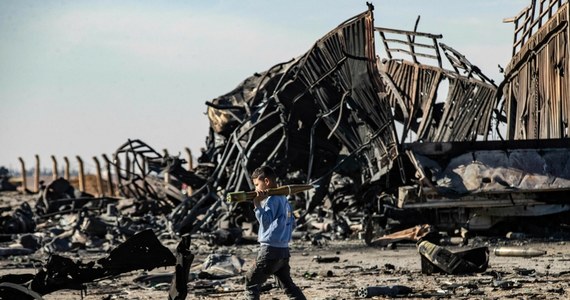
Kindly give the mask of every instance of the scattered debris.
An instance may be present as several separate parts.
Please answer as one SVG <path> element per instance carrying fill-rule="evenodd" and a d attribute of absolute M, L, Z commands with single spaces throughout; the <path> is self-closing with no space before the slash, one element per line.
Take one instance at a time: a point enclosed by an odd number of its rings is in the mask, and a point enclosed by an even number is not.
<path fill-rule="evenodd" d="M 453 252 L 445 248 L 426 241 L 421 241 L 418 245 L 418 251 L 421 256 L 422 273 L 426 274 L 430 274 L 438 272 L 450 274 L 464 274 L 484 272 L 488 268 L 489 252 L 488 247 L 480 247 L 459 251 Z"/>
<path fill-rule="evenodd" d="M 546 254 L 546 251 L 537 249 L 530 248 L 514 247 L 498 247 L 493 250 L 494 255 L 499 256 L 509 256 L 528 257 L 532 257 L 541 256 Z"/>
<path fill-rule="evenodd" d="M 190 251 L 191 237 L 187 235 L 183 236 L 176 249 L 176 261 L 175 272 L 171 282 L 168 300 L 177 300 L 186 299 L 188 291 L 187 287 L 190 268 L 192 263 L 194 259 L 194 255 Z"/>
<path fill-rule="evenodd" d="M 400 241 L 410 241 L 417 242 L 421 239 L 427 235 L 435 231 L 432 225 L 426 224 L 418 225 L 414 227 L 404 230 L 392 233 L 372 240 L 369 244 L 376 246 L 386 246 L 389 244 Z"/>
<path fill-rule="evenodd" d="M 2 233 L 10 234 L 21 233 L 29 233 L 33 232 L 36 228 L 36 224 L 34 218 L 34 214 L 30 206 L 27 202 L 23 202 L 20 206 L 15 212 L 8 216 L 4 216 L 0 218 L 0 228 Z"/>
<path fill-rule="evenodd" d="M 318 263 L 328 263 L 339 262 L 340 260 L 341 259 L 337 256 L 326 257 L 320 256 L 314 256 L 312 260 Z"/>
<path fill-rule="evenodd" d="M 210 254 L 206 259 L 200 267 L 200 277 L 204 277 L 220 279 L 234 276 L 241 273 L 242 271 L 244 260 L 234 255 L 224 254 Z"/>
<path fill-rule="evenodd" d="M 212 238 L 213 242 L 227 243 L 244 241 L 231 230 L 253 233 L 249 237 L 255 239 L 256 226 L 249 202 L 227 201 L 238 191 L 253 190 L 249 172 L 263 163 L 278 166 L 280 184 L 284 186 L 314 185 L 316 189 L 290 195 L 299 219 L 297 231 L 318 243 L 322 240 L 360 236 L 369 244 L 386 245 L 395 231 L 423 224 L 429 224 L 442 230 L 452 230 L 461 227 L 472 231 L 485 230 L 510 217 L 551 215 L 570 211 L 570 204 L 561 204 L 570 185 L 568 170 L 556 167 L 570 160 L 570 148 L 563 139 L 525 140 L 512 131 L 527 124 L 504 123 L 513 116 L 517 98 L 502 99 L 504 85 L 497 85 L 457 50 L 441 42 L 442 36 L 424 32 L 374 27 L 371 4 L 368 10 L 341 24 L 315 43 L 305 54 L 247 78 L 233 90 L 207 103 L 210 128 L 198 165 L 189 171 L 181 167 L 182 159 L 160 154 L 140 140 L 131 140 L 120 147 L 114 155 L 121 195 L 135 198 L 136 213 L 168 213 L 170 230 L 178 234 L 212 233 L 222 229 L 232 233 L 228 239 Z M 377 57 L 374 45 L 382 45 L 388 57 Z M 467 238 L 445 241 L 449 244 L 467 244 Z M 500 126 L 507 127 L 507 140 L 501 134 Z M 514 77 L 520 64 L 508 69 Z M 185 195 L 179 191 L 191 187 L 192 193 Z M 522 108 L 531 100 L 520 98 Z M 401 51 L 400 45 L 409 45 L 409 51 Z M 379 232 L 386 238 L 375 238 Z"/>
<path fill-rule="evenodd" d="M 171 252 L 161 244 L 151 230 L 145 230 L 135 235 L 111 251 L 108 256 L 93 262 L 86 263 L 76 262 L 69 258 L 54 254 L 50 256 L 43 269 L 38 272 L 27 285 L 29 289 L 41 295 L 44 295 L 62 289 L 75 289 L 84 290 L 84 284 L 103 277 L 112 276 L 138 269 L 143 269 L 148 270 L 163 266 L 170 266 L 175 264 L 175 259 Z M 5 282 L 9 282 L 10 278 L 2 278 Z M 23 282 L 13 282 L 19 284 Z M 16 277 L 16 281 L 20 278 Z"/>
<path fill-rule="evenodd" d="M 365 298 L 370 298 L 378 296 L 387 296 L 391 297 L 404 296 L 413 293 L 413 289 L 409 287 L 401 285 L 396 285 L 392 286 L 383 286 L 363 287 L 359 288 L 356 294 L 358 297 Z"/>
<path fill-rule="evenodd" d="M 4 167 L 0 166 L 0 191 L 15 191 L 17 190 L 17 186 L 11 183 L 10 180 L 11 176 L 9 170 Z"/>

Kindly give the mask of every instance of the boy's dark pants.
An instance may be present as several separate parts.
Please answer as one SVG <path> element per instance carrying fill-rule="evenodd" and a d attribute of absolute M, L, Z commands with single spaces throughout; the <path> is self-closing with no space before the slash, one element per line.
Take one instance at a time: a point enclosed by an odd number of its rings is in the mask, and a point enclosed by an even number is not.
<path fill-rule="evenodd" d="M 277 248 L 262 246 L 259 251 L 256 263 L 247 273 L 245 278 L 246 292 L 248 299 L 255 300 L 259 300 L 260 289 L 263 283 L 267 280 L 270 275 L 274 275 L 279 285 L 290 299 L 304 300 L 306 299 L 302 292 L 295 284 L 292 280 L 290 275 L 289 256 L 289 251 L 285 248 Z"/>

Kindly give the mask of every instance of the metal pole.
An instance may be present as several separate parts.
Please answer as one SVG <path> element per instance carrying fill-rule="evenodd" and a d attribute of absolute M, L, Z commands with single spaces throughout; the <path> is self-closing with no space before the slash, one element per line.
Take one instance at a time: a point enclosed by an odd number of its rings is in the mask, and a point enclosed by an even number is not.
<path fill-rule="evenodd" d="M 64 179 L 68 180 L 69 182 L 70 176 L 70 168 L 69 161 L 67 157 L 68 156 L 64 156 L 64 161 L 65 165 L 64 170 Z"/>
<path fill-rule="evenodd" d="M 81 192 L 85 192 L 85 184 L 84 171 L 84 167 L 83 162 L 80 156 L 76 156 L 76 158 L 78 162 L 78 167 L 79 171 L 78 178 L 79 189 Z"/>
<path fill-rule="evenodd" d="M 95 155 L 93 158 L 96 166 L 96 172 L 97 180 L 96 185 L 97 183 L 97 193 L 99 197 L 104 196 L 105 196 L 102 180 L 101 167 L 99 161 Z"/>
<path fill-rule="evenodd" d="M 57 161 L 57 160 L 55 156 L 53 155 L 51 155 L 52 163 L 52 180 L 56 180 L 59 176 L 58 175 L 58 171 L 57 166 L 58 168 Z"/>
<path fill-rule="evenodd" d="M 37 193 L 39 192 L 40 171 L 40 160 L 39 155 L 36 154 L 35 157 L 35 161 L 34 180 L 34 192 Z"/>
<path fill-rule="evenodd" d="M 114 189 L 112 177 L 111 168 L 111 162 L 105 153 L 102 156 L 105 161 L 107 174 L 107 178 L 108 186 L 107 184 L 108 191 L 111 196 L 114 196 Z"/>
<path fill-rule="evenodd" d="M 26 193 L 27 189 L 27 176 L 26 172 L 25 163 L 22 157 L 19 157 L 19 159 L 21 166 L 21 170 L 22 178 L 21 182 L 22 186 L 22 193 Z"/>
<path fill-rule="evenodd" d="M 191 150 L 187 147 L 186 146 L 185 150 L 187 154 L 188 166 L 188 171 L 192 171 L 193 169 L 193 159 Z M 191 195 L 193 192 L 192 188 L 189 184 L 186 188 L 186 191 L 187 195 Z"/>
<path fill-rule="evenodd" d="M 142 175 L 146 175 L 146 160 L 144 155 L 140 154 L 138 159 L 140 163 L 140 166 Z"/>

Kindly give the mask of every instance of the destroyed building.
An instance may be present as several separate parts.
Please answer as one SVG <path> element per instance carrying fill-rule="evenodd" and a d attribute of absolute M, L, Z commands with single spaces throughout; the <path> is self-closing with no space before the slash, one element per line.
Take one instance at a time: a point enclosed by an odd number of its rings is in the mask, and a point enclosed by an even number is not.
<path fill-rule="evenodd" d="M 564 201 L 564 193 L 570 186 L 567 89 L 565 71 L 567 5 L 556 1 L 534 2 L 511 20 L 515 25 L 513 57 L 505 69 L 503 82 L 497 84 L 457 50 L 442 42 L 442 35 L 422 32 L 378 27 L 374 24 L 373 7 L 341 24 L 316 42 L 305 54 L 247 78 L 232 91 L 206 103 L 211 126 L 198 165 L 191 171 L 183 170 L 176 158 L 162 156 L 140 141 L 131 141 L 120 148 L 114 156 L 131 155 L 127 160 L 140 169 L 142 185 L 121 185 L 130 197 L 137 191 L 140 199 L 148 195 L 150 169 L 164 170 L 181 184 L 191 186 L 193 193 L 187 197 L 177 196 L 177 190 L 165 186 L 172 229 L 179 233 L 211 232 L 218 229 L 238 229 L 255 234 L 255 220 L 248 203 L 224 203 L 229 192 L 254 189 L 249 176 L 255 167 L 265 164 L 277 167 L 281 184 L 311 183 L 317 187 L 312 192 L 290 196 L 303 227 L 328 217 L 330 227 L 347 236 L 352 225 L 360 224 L 361 231 L 371 226 L 383 227 L 389 218 L 413 225 L 423 223 L 436 224 L 443 228 L 488 229 L 501 220 L 513 216 L 530 216 L 560 213 L 570 208 Z"/>
<path fill-rule="evenodd" d="M 351 221 L 382 224 L 387 216 L 409 211 L 426 222 L 452 228 L 487 229 L 505 217 L 550 214 L 569 210 L 562 197 L 569 186 L 567 81 L 563 75 L 566 65 L 567 5 L 554 1 L 533 3 L 512 20 L 515 24 L 513 58 L 505 70 L 505 80 L 497 85 L 461 53 L 441 41 L 442 35 L 421 32 L 375 27 L 372 8 L 348 20 L 316 42 L 306 54 L 247 78 L 236 89 L 207 103 L 211 125 L 206 146 L 197 169 L 208 168 L 203 180 L 209 180 L 187 200 L 196 204 L 179 206 L 173 215 L 175 227 L 180 232 L 204 230 L 222 224 L 240 227 L 254 220 L 245 203 L 228 205 L 222 201 L 229 192 L 254 189 L 248 176 L 254 168 L 264 163 L 278 167 L 281 183 L 311 183 L 318 186 L 313 193 L 292 198 L 303 220 L 324 205 L 337 226 L 350 225 Z M 197 220 L 198 211 L 207 217 Z"/>

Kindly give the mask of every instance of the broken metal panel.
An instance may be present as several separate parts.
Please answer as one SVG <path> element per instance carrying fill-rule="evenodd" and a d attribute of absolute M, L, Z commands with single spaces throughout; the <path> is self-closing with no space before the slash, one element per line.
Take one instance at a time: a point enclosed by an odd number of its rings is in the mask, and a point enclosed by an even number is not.
<path fill-rule="evenodd" d="M 401 140 L 405 140 L 410 130 L 415 133 L 417 141 L 461 141 L 482 139 L 486 140 L 489 134 L 491 118 L 497 103 L 497 88 L 494 83 L 460 53 L 454 49 L 442 43 L 437 42 L 442 36 L 433 34 L 383 28 L 377 27 L 379 33 L 389 58 L 378 66 L 386 84 L 391 107 L 396 108 L 394 118 L 403 124 L 403 131 Z M 446 78 L 449 82 L 449 89 L 445 102 L 438 102 L 438 91 Z M 443 69 L 440 51 L 442 51 L 454 71 Z M 415 41 L 418 37 L 427 38 L 432 44 Z M 393 53 L 404 54 L 404 59 L 394 57 Z M 424 64 L 417 59 L 421 57 L 427 60 Z M 402 45 L 406 45 L 408 49 L 398 48 Z M 388 33 L 396 37 L 387 37 Z M 436 66 L 427 65 L 435 62 Z"/>
<path fill-rule="evenodd" d="M 131 271 L 140 269 L 151 270 L 158 267 L 171 266 L 175 264 L 176 260 L 174 256 L 170 250 L 162 245 L 152 230 L 148 229 L 140 232 L 133 236 L 113 250 L 105 257 L 88 263 L 76 262 L 71 259 L 57 255 L 51 255 L 44 268 L 39 271 L 34 277 L 30 284 L 32 290 L 43 295 L 62 289 L 75 289 L 80 290 L 84 289 L 84 283 L 90 282 L 105 277 L 112 276 Z"/>
<path fill-rule="evenodd" d="M 367 12 L 345 23 L 319 40 L 307 54 L 293 62 L 271 96 L 261 109 L 259 113 L 274 113 L 279 109 L 285 118 L 279 122 L 287 122 L 293 128 L 287 128 L 287 145 L 302 146 L 295 140 L 311 141 L 316 151 L 311 151 L 315 155 L 319 155 L 319 148 L 323 147 L 321 141 L 326 145 L 326 138 L 337 137 L 351 152 L 363 147 L 372 151 L 373 147 L 365 145 L 369 143 L 376 144 L 383 154 L 391 150 L 390 159 L 396 155 L 395 148 L 396 143 L 390 131 L 391 119 L 388 111 L 377 95 L 378 85 L 371 77 L 375 73 L 373 46 L 371 31 L 372 13 Z M 254 154 L 245 142 L 246 154 Z M 241 154 L 242 159 L 249 158 L 250 164 L 253 165 L 251 157 Z M 361 128 L 369 128 L 372 132 L 363 133 Z M 328 130 L 323 130 L 323 122 Z M 300 130 L 296 128 L 301 121 Z M 370 115 L 370 111 L 379 112 Z M 337 153 L 341 148 L 333 149 Z M 289 157 L 294 153 L 286 153 Z M 303 150 L 299 147 L 295 151 Z M 276 148 L 273 142 L 272 149 Z M 258 160 L 258 164 L 264 161 Z M 318 161 L 312 161 L 316 165 Z"/>
<path fill-rule="evenodd" d="M 331 176 L 342 169 L 358 169 L 350 174 L 358 189 L 368 185 L 368 190 L 359 193 L 357 202 L 371 203 L 382 188 L 395 189 L 400 182 L 405 180 L 405 172 L 399 153 L 400 144 L 396 133 L 394 119 L 403 122 L 405 132 L 414 131 L 420 141 L 464 141 L 487 137 L 493 109 L 496 105 L 496 87 L 480 70 L 454 49 L 438 42 L 442 35 L 373 27 L 372 9 L 346 21 L 317 41 L 304 55 L 248 78 L 234 90 L 207 103 L 211 129 L 200 164 L 209 163 L 213 169 L 208 175 L 212 180 L 176 208 L 171 215 L 174 229 L 180 233 L 211 229 L 216 218 L 237 225 L 251 223 L 253 216 L 247 213 L 247 204 L 232 204 L 220 203 L 228 193 L 241 190 L 253 189 L 249 175 L 254 168 L 264 164 L 275 166 L 282 184 L 315 182 L 319 187 L 307 202 L 304 214 L 308 213 L 326 197 Z M 377 30 L 390 58 L 380 63 L 376 56 L 374 35 Z M 451 82 L 447 102 L 436 103 L 441 83 L 445 78 Z M 442 54 L 448 60 L 453 70 L 442 69 Z M 412 59 L 404 60 L 396 58 L 397 53 L 407 55 Z M 350 162 L 358 168 L 342 166 Z M 394 162 L 397 158 L 399 170 L 394 168 Z M 435 65 L 423 64 L 428 59 Z M 404 45 L 404 49 L 390 45 Z"/>
<path fill-rule="evenodd" d="M 442 79 L 442 69 L 435 67 L 414 64 L 407 61 L 401 61 L 391 60 L 385 63 L 386 73 L 390 75 L 385 80 L 391 80 L 398 93 L 391 92 L 387 94 L 392 107 L 396 107 L 400 106 L 400 110 L 396 110 L 394 117 L 404 123 L 405 127 L 417 133 L 418 139 L 424 139 L 432 126 L 428 126 L 432 122 L 435 103 L 437 96 L 437 89 Z M 396 98 L 401 97 L 401 101 Z"/>
<path fill-rule="evenodd" d="M 449 81 L 449 89 L 442 117 L 439 121 L 439 125 L 435 135 L 431 136 L 429 140 L 434 142 L 439 141 L 463 141 L 476 140 L 480 135 L 486 141 L 490 127 L 491 117 L 498 103 L 497 91 L 497 87 L 492 80 L 482 73 L 478 67 L 474 65 L 456 50 L 442 43 L 439 44 L 448 60 L 454 69 L 456 73 L 446 72 L 446 76 Z"/>
<path fill-rule="evenodd" d="M 473 248 L 465 250 L 457 251 L 453 252 L 444 247 L 439 246 L 428 241 L 424 240 L 417 245 L 421 258 L 422 273 L 427 274 L 438 273 L 436 272 L 451 274 L 482 273 L 488 268 L 489 256 L 489 250 L 487 246 Z"/>
<path fill-rule="evenodd" d="M 284 106 L 274 99 L 267 98 L 275 92 L 275 86 L 282 78 L 295 60 L 277 65 L 269 70 L 260 74 L 255 74 L 247 79 L 231 92 L 214 99 L 209 105 L 208 112 L 213 132 L 210 137 L 211 147 L 217 150 L 206 153 L 205 160 L 212 163 L 216 166 L 211 175 L 217 179 L 213 182 L 213 186 L 219 186 L 229 191 L 234 191 L 245 188 L 252 188 L 251 184 L 247 178 L 254 165 L 258 166 L 267 161 L 281 160 L 284 154 L 285 146 L 289 137 L 283 113 Z M 224 118 L 215 116 L 225 116 Z"/>
<path fill-rule="evenodd" d="M 503 112 L 507 119 L 507 139 L 534 139 L 567 138 L 570 107 L 568 103 L 570 82 L 565 73 L 570 67 L 568 41 L 569 37 L 568 16 L 569 10 L 567 1 L 542 0 L 534 1 L 517 16 L 511 20 L 515 25 L 515 30 L 513 48 L 513 56 L 505 71 L 505 78 L 503 90 L 505 103 L 503 107 Z"/>
<path fill-rule="evenodd" d="M 295 59 L 291 61 L 277 64 L 268 70 L 260 73 L 256 73 L 252 76 L 248 77 L 233 90 L 206 103 L 208 107 L 207 112 L 211 127 L 213 131 L 227 139 L 235 131 L 238 126 L 242 125 L 255 113 L 254 110 L 260 106 L 267 97 L 273 93 L 275 86 L 280 80 Z"/>
<path fill-rule="evenodd" d="M 546 173 L 523 180 L 524 167 L 518 173 L 501 170 L 519 156 L 526 158 L 529 151 L 544 159 L 538 145 L 524 152 L 516 144 L 504 147 L 511 155 L 496 156 L 498 150 L 483 142 L 472 149 L 460 146 L 456 142 L 486 140 L 493 129 L 490 124 L 508 119 L 496 114 L 499 96 L 496 85 L 458 51 L 438 41 L 442 35 L 374 27 L 372 9 L 346 21 L 320 39 L 304 54 L 288 62 L 278 64 L 268 70 L 249 77 L 233 90 L 207 103 L 211 128 L 198 167 L 203 185 L 193 184 L 194 194 L 180 202 L 170 215 L 173 229 L 178 233 L 214 231 L 219 224 L 225 224 L 224 229 L 254 222 L 248 203 L 229 204 L 222 201 L 228 193 L 253 188 L 249 175 L 253 169 L 263 164 L 276 167 L 281 184 L 315 183 L 319 186 L 312 195 L 303 197 L 301 215 L 303 219 L 326 197 L 333 198 L 337 205 L 335 213 L 353 212 L 356 206 L 362 203 L 380 212 L 382 205 L 374 206 L 380 191 L 391 197 L 400 188 L 398 199 L 404 207 L 474 207 L 540 203 L 545 193 L 536 187 L 536 179 L 546 185 Z M 422 147 L 461 148 L 463 152 L 427 155 L 418 152 L 417 144 L 412 147 L 399 143 L 394 121 L 402 122 L 404 129 L 401 140 L 415 133 L 416 140 L 423 143 Z M 345 199 L 331 196 L 339 193 L 335 190 L 329 191 L 329 182 L 334 172 L 351 178 L 356 192 Z M 375 55 L 374 31 L 379 32 L 389 58 L 381 61 Z M 403 182 L 412 184 L 413 179 L 404 177 L 415 170 L 419 177 L 419 186 L 398 186 Z M 472 161 L 473 156 L 487 164 L 485 170 Z M 498 181 L 517 187 L 516 191 L 506 190 Z M 399 154 L 402 148 L 407 149 L 409 160 Z M 158 157 L 150 160 L 167 164 L 166 158 Z M 137 155 L 125 159 L 136 163 Z M 144 179 L 154 187 L 160 184 Z M 132 174 L 124 180 L 133 182 Z M 445 91 L 444 81 L 448 84 L 449 90 Z M 513 107 L 502 102 L 503 108 Z M 444 145 L 433 142 L 453 142 Z M 509 192 L 513 200 L 508 203 Z M 394 168 L 395 159 L 399 168 Z M 136 166 L 131 168 L 136 173 Z"/>
<path fill-rule="evenodd" d="M 370 10 L 346 22 L 317 42 L 305 56 L 295 75 L 305 88 L 313 97 L 315 103 L 320 109 L 320 119 L 326 124 L 330 131 L 327 137 L 336 136 L 346 146 L 349 152 L 363 158 L 368 167 L 365 172 L 370 173 L 365 180 L 376 179 L 388 172 L 398 154 L 396 137 L 390 109 L 386 100 L 379 97 L 378 93 L 383 91 L 383 86 L 379 78 L 375 64 L 373 16 Z"/>
<path fill-rule="evenodd" d="M 437 129 L 432 133 L 434 134 L 427 139 L 432 142 L 457 141 L 470 141 L 477 140 L 477 136 L 482 136 L 486 139 L 489 130 L 490 118 L 497 102 L 496 99 L 496 87 L 492 85 L 464 77 L 448 77 L 449 83 L 449 92 L 444 107 L 442 116 L 438 123 Z"/>
<path fill-rule="evenodd" d="M 392 107 L 396 108 L 394 118 L 402 123 L 404 127 L 401 141 L 405 140 L 410 129 L 417 133 L 418 140 L 422 140 L 431 126 L 433 109 L 437 96 L 437 90 L 442 78 L 443 69 L 440 50 L 436 41 L 443 36 L 413 31 L 409 31 L 377 27 L 375 29 L 379 34 L 389 59 L 379 65 L 380 72 L 387 86 L 387 97 Z M 418 59 L 422 57 L 423 61 L 436 62 L 436 66 L 420 63 Z"/>
<path fill-rule="evenodd" d="M 514 58 L 518 53 L 522 52 L 532 39 L 534 34 L 540 31 L 541 27 L 545 26 L 550 19 L 555 18 L 557 13 L 561 11 L 561 7 L 565 6 L 568 2 L 567 0 L 533 0 L 530 5 L 521 10 L 518 15 L 511 19 L 503 20 L 506 22 L 513 22 L 515 26 L 513 44 L 513 50 L 512 54 Z"/>
<path fill-rule="evenodd" d="M 453 48 L 445 44 L 440 42 L 439 45 L 444 53 L 445 56 L 455 71 L 455 74 L 459 74 L 469 78 L 473 78 L 483 83 L 487 83 L 493 85 L 495 85 L 493 80 L 486 76 L 478 67 L 474 65 L 462 54 Z"/>
<path fill-rule="evenodd" d="M 437 40 L 442 38 L 442 34 L 434 34 L 415 31 L 411 31 L 378 27 L 374 29 L 379 33 L 389 60 L 397 60 L 398 54 L 402 54 L 411 58 L 412 63 L 417 64 L 420 58 L 437 61 L 437 67 L 443 68 L 440 53 L 437 44 Z"/>

